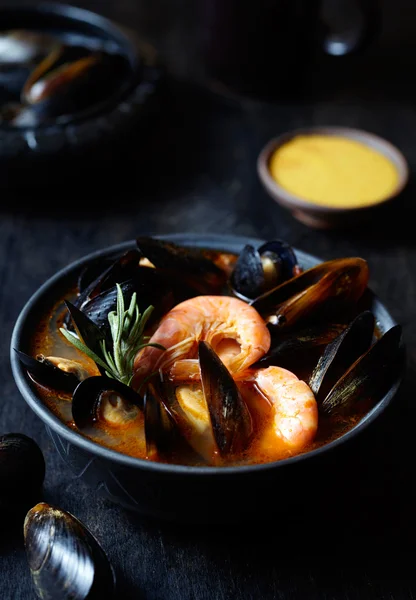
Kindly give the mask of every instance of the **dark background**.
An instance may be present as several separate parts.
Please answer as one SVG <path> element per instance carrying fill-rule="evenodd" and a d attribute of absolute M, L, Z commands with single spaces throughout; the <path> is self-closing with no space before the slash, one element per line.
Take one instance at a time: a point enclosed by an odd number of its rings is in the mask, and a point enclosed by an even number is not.
<path fill-rule="evenodd" d="M 3 432 L 20 431 L 34 437 L 44 452 L 47 468 L 43 499 L 74 513 L 93 530 L 108 553 L 120 579 L 119 598 L 202 600 L 237 598 L 311 599 L 411 599 L 416 596 L 414 543 L 415 511 L 414 391 L 416 384 L 416 272 L 414 182 L 416 163 L 416 100 L 414 87 L 416 30 L 416 5 L 406 0 L 384 0 L 383 34 L 364 56 L 324 60 L 317 71 L 312 97 L 291 102 L 231 101 L 206 92 L 199 84 L 203 68 L 198 56 L 197 0 L 95 1 L 78 3 L 134 28 L 159 48 L 172 76 L 166 110 L 157 117 L 157 132 L 146 147 L 145 157 L 133 147 L 127 169 L 121 174 L 114 173 L 114 186 L 109 189 L 88 186 L 67 194 L 65 181 L 39 190 L 15 191 L 11 181 L 0 201 L 0 258 L 1 378 L 0 427 Z M 323 498 L 321 512 L 308 514 L 308 498 L 315 493 L 314 481 L 305 481 L 305 510 L 289 519 L 279 512 L 278 496 L 286 491 L 277 489 L 275 498 L 258 498 L 260 511 L 271 515 L 266 525 L 239 528 L 183 528 L 141 520 L 102 499 L 72 476 L 57 456 L 41 422 L 33 414 L 18 393 L 9 366 L 10 335 L 18 313 L 36 288 L 59 269 L 88 252 L 147 233 L 166 233 L 181 231 L 224 233 L 283 239 L 324 259 L 350 255 L 363 256 L 370 264 L 370 284 L 403 327 L 408 353 L 407 376 L 390 422 L 378 440 L 363 443 L 362 465 L 345 473 L 345 488 L 354 490 L 349 507 L 336 512 L 331 497 Z M 255 164 L 258 153 L 269 138 L 293 128 L 314 124 L 333 124 L 360 127 L 384 136 L 403 150 L 411 170 L 411 181 L 400 203 L 365 226 L 335 233 L 311 230 L 297 222 L 266 195 L 258 180 Z M 33 599 L 19 525 L 0 534 L 0 599 Z M 2 514 L 3 530 L 8 517 Z"/>

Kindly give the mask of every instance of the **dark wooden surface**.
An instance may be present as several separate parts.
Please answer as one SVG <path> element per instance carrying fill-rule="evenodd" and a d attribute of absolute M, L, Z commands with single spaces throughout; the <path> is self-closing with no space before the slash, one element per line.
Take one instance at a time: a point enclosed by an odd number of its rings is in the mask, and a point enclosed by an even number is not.
<path fill-rule="evenodd" d="M 159 600 L 270 599 L 365 600 L 410 599 L 416 597 L 414 541 L 416 531 L 415 454 L 416 321 L 416 268 L 414 184 L 412 180 L 401 202 L 365 227 L 347 231 L 323 232 L 306 228 L 272 202 L 261 188 L 254 165 L 260 149 L 270 137 L 295 127 L 316 124 L 355 125 L 383 135 L 399 146 L 408 159 L 413 175 L 416 167 L 416 106 L 407 68 L 415 59 L 409 50 L 397 61 L 385 58 L 385 51 L 371 52 L 368 58 L 327 65 L 331 85 L 317 86 L 309 100 L 288 103 L 226 102 L 181 79 L 189 60 L 185 45 L 191 37 L 191 19 L 181 13 L 187 3 L 163 3 L 170 26 L 144 2 L 135 7 L 126 1 L 112 3 L 90 2 L 87 6 L 140 28 L 161 46 L 173 75 L 165 110 L 143 159 L 132 150 L 130 163 L 109 188 L 85 186 L 68 195 L 64 186 L 46 186 L 36 200 L 34 191 L 16 192 L 11 186 L 0 198 L 0 286 L 1 376 L 0 431 L 25 433 L 38 441 L 46 460 L 45 500 L 75 514 L 96 534 L 115 566 L 120 583 L 118 598 Z M 226 529 L 185 528 L 136 518 L 104 500 L 74 478 L 57 455 L 41 423 L 18 394 L 9 365 L 9 345 L 12 328 L 21 308 L 38 286 L 60 268 L 91 251 L 147 233 L 161 234 L 180 231 L 228 233 L 271 238 L 278 237 L 323 259 L 356 254 L 368 260 L 372 286 L 402 325 L 408 350 L 407 375 L 390 422 L 378 444 L 364 444 L 363 452 L 368 458 L 366 470 L 357 470 L 358 485 L 350 471 L 346 476 L 346 491 L 353 482 L 357 493 L 351 500 L 351 510 L 331 510 L 331 497 L 326 498 L 319 513 L 308 513 L 308 498 L 315 493 L 314 481 L 305 481 L 303 514 L 288 516 L 278 511 L 278 498 L 258 498 L 259 511 L 268 515 L 269 524 Z M 0 534 L 0 599 L 26 600 L 34 597 L 23 547 L 20 522 Z M 226 498 L 217 499 L 230 511 Z M 178 47 L 176 57 L 166 51 Z M 189 32 L 188 38 L 178 34 L 182 29 Z M 321 73 L 317 80 L 328 81 Z"/>

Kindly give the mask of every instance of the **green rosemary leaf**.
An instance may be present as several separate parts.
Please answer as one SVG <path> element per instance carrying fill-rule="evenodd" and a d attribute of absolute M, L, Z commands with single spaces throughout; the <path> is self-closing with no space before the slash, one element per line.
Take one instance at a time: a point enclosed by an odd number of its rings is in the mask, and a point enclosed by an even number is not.
<path fill-rule="evenodd" d="M 134 361 L 137 354 L 143 347 L 152 346 L 163 351 L 167 350 L 162 345 L 148 343 L 150 337 L 143 335 L 146 325 L 155 307 L 149 306 L 141 315 L 137 302 L 137 294 L 133 293 L 127 310 L 125 310 L 125 304 L 121 285 L 117 283 L 117 299 L 116 310 L 108 313 L 108 321 L 113 342 L 111 351 L 103 338 L 99 344 L 101 356 L 99 356 L 89 348 L 75 335 L 65 330 L 60 329 L 64 336 L 79 350 L 88 356 L 98 365 L 103 368 L 108 376 L 118 380 L 127 385 L 131 383 L 133 376 Z"/>
<path fill-rule="evenodd" d="M 124 299 L 122 291 L 120 284 L 116 283 L 117 291 L 117 312 L 118 324 L 117 335 L 114 339 L 114 345 L 119 344 L 122 334 L 123 330 L 124 316 Z"/>
<path fill-rule="evenodd" d="M 115 339 L 117 335 L 117 331 L 118 321 L 117 316 L 115 311 L 110 311 L 112 312 L 109 312 L 107 317 L 109 322 L 111 335 L 113 339 Z"/>

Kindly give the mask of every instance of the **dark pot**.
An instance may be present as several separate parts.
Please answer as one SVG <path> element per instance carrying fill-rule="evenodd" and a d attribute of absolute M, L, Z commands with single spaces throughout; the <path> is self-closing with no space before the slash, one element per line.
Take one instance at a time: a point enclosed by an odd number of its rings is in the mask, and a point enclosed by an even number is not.
<path fill-rule="evenodd" d="M 0 8 L 0 32 L 16 29 L 29 29 L 55 34 L 72 44 L 72 39 L 77 44 L 105 44 L 119 57 L 119 62 L 107 69 L 110 82 L 108 93 L 98 94 L 92 87 L 89 95 L 95 97 L 91 104 L 73 113 L 69 112 L 40 124 L 17 127 L 4 122 L 0 123 L 0 171 L 5 171 L 1 186 L 30 188 L 56 182 L 57 190 L 92 182 L 95 187 L 106 178 L 116 177 L 131 151 L 145 144 L 145 138 L 154 121 L 151 117 L 157 113 L 162 89 L 165 81 L 164 72 L 155 49 L 130 30 L 98 14 L 67 4 L 43 2 L 35 6 L 13 5 Z M 20 176 L 24 170 L 25 178 Z"/>
<path fill-rule="evenodd" d="M 251 519 L 282 515 L 286 509 L 298 506 L 301 511 L 313 510 L 313 506 L 322 504 L 339 508 L 346 488 L 351 493 L 355 486 L 359 496 L 363 478 L 367 480 L 371 464 L 366 462 L 366 455 L 372 458 L 382 438 L 389 419 L 383 419 L 391 408 L 402 378 L 398 379 L 382 400 L 350 431 L 334 441 L 316 450 L 279 462 L 254 466 L 217 468 L 168 465 L 133 458 L 95 444 L 69 428 L 54 415 L 42 402 L 20 362 L 14 349 L 28 352 L 30 339 L 41 314 L 73 285 L 81 269 L 91 260 L 135 247 L 134 240 L 91 254 L 67 266 L 43 284 L 27 303 L 16 322 L 11 341 L 11 364 L 16 383 L 24 398 L 36 415 L 42 419 L 60 455 L 75 474 L 112 501 L 144 515 L 183 522 L 216 523 L 242 519 Z M 237 252 L 248 242 L 258 247 L 260 240 L 229 236 L 178 234 L 163 237 L 181 244 Z M 370 293 L 373 312 L 382 331 L 390 329 L 395 323 L 385 307 L 374 295 Z M 296 249 L 297 257 L 304 268 L 308 268 L 321 261 Z"/>

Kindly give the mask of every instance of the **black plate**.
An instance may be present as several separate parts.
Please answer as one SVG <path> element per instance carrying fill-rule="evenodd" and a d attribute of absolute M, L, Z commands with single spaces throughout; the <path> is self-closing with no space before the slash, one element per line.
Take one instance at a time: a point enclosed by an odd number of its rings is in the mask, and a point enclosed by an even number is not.
<path fill-rule="evenodd" d="M 14 348 L 28 353 L 30 339 L 41 315 L 76 282 L 79 272 L 90 261 L 135 247 L 133 240 L 92 253 L 67 266 L 43 284 L 25 305 L 15 325 L 11 341 L 11 364 L 14 377 L 21 394 L 34 412 L 45 424 L 58 452 L 75 473 L 112 500 L 130 509 L 152 516 L 194 522 L 220 522 L 224 520 L 261 516 L 257 498 L 280 495 L 273 500 L 282 504 L 291 503 L 294 497 L 303 497 L 305 477 L 322 478 L 322 486 L 335 487 L 334 456 L 337 451 L 338 471 L 342 473 L 342 457 L 351 460 L 354 440 L 382 415 L 397 393 L 401 380 L 397 380 L 385 396 L 355 427 L 339 438 L 313 451 L 277 462 L 259 465 L 236 467 L 190 467 L 178 465 L 161 464 L 131 457 L 98 445 L 69 428 L 48 409 L 37 395 L 29 377 L 17 357 Z M 177 234 L 160 237 L 185 245 L 237 253 L 248 243 L 259 246 L 264 240 L 242 237 L 214 235 Z M 371 293 L 373 310 L 379 329 L 384 332 L 396 324 L 384 305 Z M 300 263 L 304 268 L 309 268 L 322 261 L 315 257 L 295 249 Z M 232 506 L 232 516 L 227 512 Z M 285 490 L 283 497 L 278 490 Z"/>

